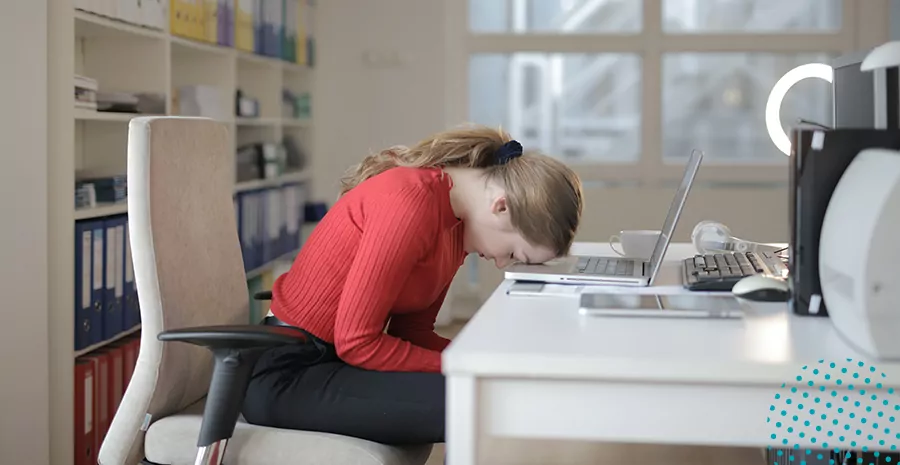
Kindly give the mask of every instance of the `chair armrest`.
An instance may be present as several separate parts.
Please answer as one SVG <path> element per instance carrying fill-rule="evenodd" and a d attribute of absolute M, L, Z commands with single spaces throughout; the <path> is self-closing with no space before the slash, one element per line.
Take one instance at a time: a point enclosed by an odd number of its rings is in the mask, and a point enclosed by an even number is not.
<path fill-rule="evenodd" d="M 266 291 L 262 291 L 255 293 L 253 297 L 255 301 L 256 300 L 272 300 L 272 293 L 271 289 Z"/>
<path fill-rule="evenodd" d="M 161 332 L 157 337 L 160 341 L 167 342 L 173 341 L 184 342 L 213 349 L 234 349 L 238 350 L 260 348 L 268 348 L 291 344 L 304 343 L 308 342 L 306 335 L 297 328 L 282 326 L 252 325 L 217 325 L 211 326 L 181 328 Z"/>
<path fill-rule="evenodd" d="M 207 396 L 198 442 L 198 447 L 205 448 L 231 438 L 242 407 L 247 388 L 257 360 L 268 349 L 286 345 L 312 343 L 302 331 L 296 328 L 281 326 L 253 325 L 222 325 L 182 328 L 162 332 L 156 337 L 162 342 L 181 342 L 206 347 L 212 352 L 215 362 Z"/>

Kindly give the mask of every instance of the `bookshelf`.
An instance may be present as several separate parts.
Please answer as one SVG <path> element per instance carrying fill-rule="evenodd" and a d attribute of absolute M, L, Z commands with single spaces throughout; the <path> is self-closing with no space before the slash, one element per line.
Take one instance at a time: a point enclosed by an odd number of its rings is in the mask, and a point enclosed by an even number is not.
<path fill-rule="evenodd" d="M 109 6 L 119 4 L 118 11 L 85 11 L 80 0 L 51 0 L 48 4 L 48 33 L 49 73 L 52 77 L 49 98 L 51 140 L 48 173 L 50 284 L 51 464 L 58 465 L 74 464 L 74 386 L 76 361 L 124 344 L 140 335 L 140 323 L 80 348 L 75 345 L 76 224 L 127 216 L 126 202 L 97 201 L 94 205 L 75 207 L 75 183 L 80 179 L 125 175 L 128 122 L 135 116 L 154 115 L 209 116 L 230 128 L 236 205 L 241 197 L 295 187 L 302 191 L 297 201 L 309 200 L 314 144 L 309 100 L 314 87 L 314 71 L 303 43 L 311 42 L 314 2 L 310 0 L 260 0 L 268 5 L 280 4 L 283 14 L 293 11 L 306 19 L 304 25 L 293 24 L 292 29 L 306 36 L 289 47 L 286 35 L 281 38 L 281 52 L 240 50 L 236 29 L 225 41 L 186 30 L 184 25 L 175 25 L 167 10 L 158 27 L 130 20 L 122 5 L 129 1 L 91 3 Z M 150 96 L 156 110 L 139 114 L 96 110 L 75 105 L 72 98 L 74 75 L 95 79 L 100 93 L 139 93 Z M 282 242 L 267 258 L 247 269 L 248 291 L 270 287 L 275 278 L 290 266 L 308 229 L 299 224 L 296 242 Z M 283 155 L 286 138 L 301 158 L 265 165 L 255 177 L 242 170 L 237 152 L 244 147 L 275 144 Z M 256 5 L 258 0 L 186 2 L 178 0 L 143 0 L 144 5 L 155 2 L 165 8 L 182 8 L 191 2 L 208 9 L 210 5 Z M 203 106 L 185 97 L 187 89 L 202 88 L 206 95 Z M 253 104 L 239 116 L 238 92 Z M 230 25 L 246 24 L 248 18 L 233 11 Z M 265 310 L 251 307 L 248 321 Z M 289 10 L 286 4 L 293 2 L 299 10 Z M 303 224 L 302 210 L 295 221 Z"/>

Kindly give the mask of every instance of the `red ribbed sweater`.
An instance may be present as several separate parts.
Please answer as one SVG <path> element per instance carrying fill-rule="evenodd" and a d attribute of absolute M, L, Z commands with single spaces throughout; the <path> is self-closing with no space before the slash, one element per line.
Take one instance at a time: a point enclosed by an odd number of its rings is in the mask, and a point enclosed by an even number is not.
<path fill-rule="evenodd" d="M 451 178 L 438 169 L 394 168 L 366 180 L 340 198 L 315 228 L 288 272 L 274 282 L 271 310 L 282 321 L 304 329 L 324 340 L 333 343 L 340 358 L 349 364 L 370 370 L 440 372 L 441 352 L 450 342 L 434 333 L 434 322 L 452 279 L 464 260 L 462 224 L 453 214 L 449 196 Z"/>

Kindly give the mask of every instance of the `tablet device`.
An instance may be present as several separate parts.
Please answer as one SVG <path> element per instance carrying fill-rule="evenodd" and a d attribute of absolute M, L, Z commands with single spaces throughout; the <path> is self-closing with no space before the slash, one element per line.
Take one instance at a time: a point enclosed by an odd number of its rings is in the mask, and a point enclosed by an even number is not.
<path fill-rule="evenodd" d="M 708 294 L 674 294 L 670 295 L 656 294 L 589 293 L 581 295 L 579 312 L 583 315 L 592 316 L 641 317 L 672 318 L 723 318 L 730 319 L 743 317 L 743 312 L 740 303 L 735 297 L 729 294 L 722 295 Z"/>

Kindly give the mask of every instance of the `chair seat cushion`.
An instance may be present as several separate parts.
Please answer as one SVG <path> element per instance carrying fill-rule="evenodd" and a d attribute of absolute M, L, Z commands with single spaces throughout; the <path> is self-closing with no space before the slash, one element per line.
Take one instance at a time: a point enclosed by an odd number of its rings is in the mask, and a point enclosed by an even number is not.
<path fill-rule="evenodd" d="M 355 438 L 332 434 L 282 429 L 253 425 L 239 419 L 233 437 L 229 440 L 223 462 L 230 465 L 305 465 L 310 464 L 351 465 L 423 465 L 428 459 L 433 446 L 393 447 Z M 195 460 L 204 402 L 200 401 L 178 414 L 160 419 L 152 424 L 146 433 L 144 448 L 146 459 L 155 464 L 168 465 L 193 465 Z"/>

